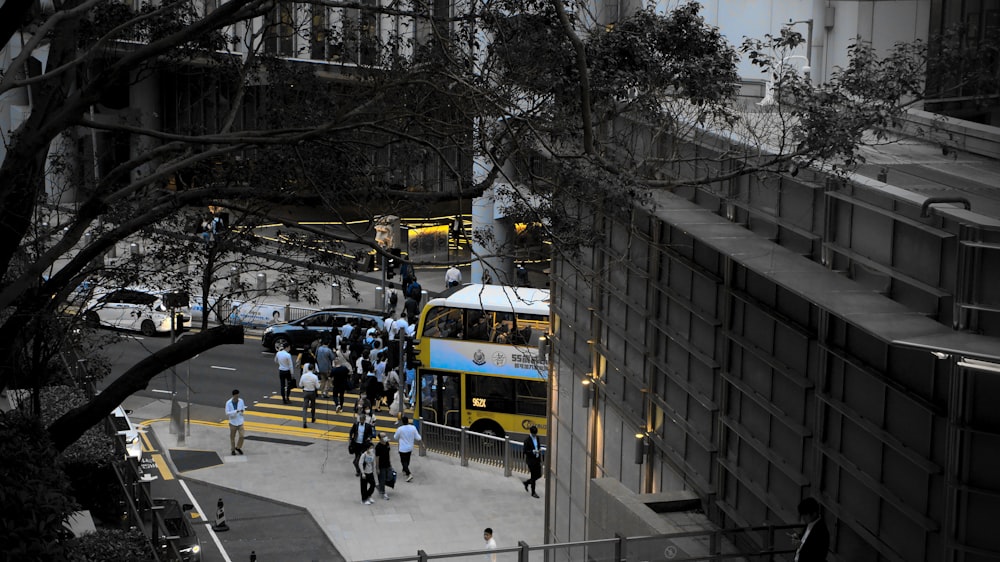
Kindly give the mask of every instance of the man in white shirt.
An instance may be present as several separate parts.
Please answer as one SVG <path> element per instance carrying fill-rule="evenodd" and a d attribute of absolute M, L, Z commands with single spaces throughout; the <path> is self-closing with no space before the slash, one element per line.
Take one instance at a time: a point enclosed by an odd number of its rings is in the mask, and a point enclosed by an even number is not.
<path fill-rule="evenodd" d="M 408 327 L 408 316 L 404 311 L 400 316 L 393 324 L 391 334 L 389 339 L 395 339 L 395 337 L 400 337 L 400 333 L 404 338 Z"/>
<path fill-rule="evenodd" d="M 246 408 L 244 402 L 239 396 L 239 390 L 235 388 L 232 392 L 232 399 L 226 402 L 226 413 L 229 420 L 231 451 L 231 455 L 243 454 L 242 447 L 244 440 L 244 412 Z M 235 439 L 238 434 L 238 441 Z"/>
<path fill-rule="evenodd" d="M 460 285 L 462 281 L 462 275 L 460 270 L 455 265 L 451 265 L 446 272 L 445 277 L 446 287 L 450 288 L 456 286 Z"/>
<path fill-rule="evenodd" d="M 303 372 L 299 381 L 299 385 L 303 392 L 303 407 L 302 412 L 303 428 L 307 428 L 306 417 L 307 410 L 311 404 L 312 423 L 316 422 L 316 404 L 317 396 L 321 383 L 319 377 L 313 372 L 311 363 L 305 363 L 302 368 Z"/>
<path fill-rule="evenodd" d="M 290 404 L 290 395 L 292 380 L 292 371 L 294 363 L 292 356 L 285 348 L 281 348 L 276 352 L 274 360 L 278 367 L 279 380 L 280 386 L 280 391 L 283 403 Z"/>
<path fill-rule="evenodd" d="M 493 551 L 497 550 L 497 545 L 495 540 L 493 537 L 493 529 L 488 527 L 484 530 L 485 550 L 489 551 Z M 486 554 L 486 560 L 489 562 L 496 562 L 496 554 L 491 552 Z"/>
<path fill-rule="evenodd" d="M 423 440 L 415 427 L 409 424 L 409 419 L 405 416 L 401 416 L 401 424 L 394 434 L 394 440 L 398 442 L 398 447 L 402 469 L 406 476 L 406 482 L 412 481 L 413 476 L 409 468 L 410 458 L 415 442 Z"/>
<path fill-rule="evenodd" d="M 340 337 L 344 340 L 349 340 L 352 332 L 354 328 L 347 320 L 339 329 Z"/>

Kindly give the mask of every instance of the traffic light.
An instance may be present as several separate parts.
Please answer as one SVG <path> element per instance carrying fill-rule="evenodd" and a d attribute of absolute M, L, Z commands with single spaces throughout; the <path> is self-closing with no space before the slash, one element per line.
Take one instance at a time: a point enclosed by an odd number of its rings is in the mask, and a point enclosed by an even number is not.
<path fill-rule="evenodd" d="M 397 248 L 391 248 L 390 251 L 391 256 L 387 258 L 386 275 L 386 279 L 391 279 L 395 276 L 397 267 L 400 265 L 401 249 Z"/>

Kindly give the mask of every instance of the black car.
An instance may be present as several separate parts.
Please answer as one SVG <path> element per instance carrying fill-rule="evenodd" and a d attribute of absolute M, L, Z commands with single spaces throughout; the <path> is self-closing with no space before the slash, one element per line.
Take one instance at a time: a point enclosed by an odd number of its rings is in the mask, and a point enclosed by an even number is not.
<path fill-rule="evenodd" d="M 170 540 L 175 546 L 182 562 L 201 562 L 201 551 L 200 542 L 190 521 L 187 511 L 193 509 L 193 504 L 180 504 L 177 500 L 169 498 L 154 498 L 153 505 L 159 508 L 158 512 L 165 526 L 160 532 L 166 532 L 166 536 L 160 536 L 158 543 L 165 559 L 172 559 L 174 555 L 169 545 Z"/>
<path fill-rule="evenodd" d="M 348 321 L 361 335 L 369 328 L 382 329 L 383 318 L 379 313 L 360 309 L 339 308 L 320 311 L 291 322 L 276 325 L 266 328 L 261 341 L 264 347 L 273 351 L 277 351 L 278 346 L 291 350 L 303 349 L 309 346 L 315 340 L 328 336 L 330 341 L 334 342 L 334 330 L 338 330 Z"/>

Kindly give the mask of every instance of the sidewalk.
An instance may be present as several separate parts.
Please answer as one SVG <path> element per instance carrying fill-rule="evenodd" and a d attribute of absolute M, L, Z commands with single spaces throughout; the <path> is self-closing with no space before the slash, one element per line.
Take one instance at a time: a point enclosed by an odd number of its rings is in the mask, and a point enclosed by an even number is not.
<path fill-rule="evenodd" d="M 361 505 L 359 485 L 345 442 L 295 438 L 296 444 L 248 433 L 243 456 L 230 456 L 228 428 L 219 417 L 219 425 L 192 423 L 184 447 L 175 447 L 177 436 L 169 434 L 167 420 L 148 423 L 168 457 L 182 451 L 214 451 L 223 463 L 178 473 L 184 479 L 305 508 L 346 561 L 356 561 L 416 555 L 419 549 L 431 554 L 482 549 L 482 529 L 492 527 L 500 547 L 515 546 L 519 540 L 532 545 L 543 544 L 544 500 L 531 498 L 525 491 L 517 474 L 504 478 L 502 470 L 473 464 L 463 468 L 456 459 L 429 452 L 423 458 L 414 453 L 411 465 L 415 480 L 407 482 L 402 478 L 397 451 L 392 451 L 392 463 L 401 476 L 388 501 L 378 498 L 372 506 Z M 132 396 L 126 402 L 134 422 L 167 418 L 170 412 L 170 402 Z M 234 528 L 269 515 L 265 513 L 244 514 L 227 512 L 229 527 Z M 392 432 L 394 428 L 381 422 L 377 429 Z M 280 525 L 263 527 L 281 533 Z M 539 482 L 539 494 L 544 496 L 544 481 Z M 171 469 L 176 471 L 175 463 L 170 459 Z"/>

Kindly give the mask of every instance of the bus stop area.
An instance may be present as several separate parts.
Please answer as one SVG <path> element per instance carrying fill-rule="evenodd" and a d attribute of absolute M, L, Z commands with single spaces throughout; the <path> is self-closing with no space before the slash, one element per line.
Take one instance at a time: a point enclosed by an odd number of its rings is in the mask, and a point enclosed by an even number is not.
<path fill-rule="evenodd" d="M 192 424 L 183 447 L 173 448 L 177 436 L 169 434 L 170 401 L 132 397 L 126 402 L 134 421 L 147 420 L 144 424 L 165 461 L 167 474 L 215 492 L 229 507 L 224 512 L 229 531 L 209 536 L 217 514 L 215 501 L 198 503 L 205 525 L 196 525 L 204 552 L 203 560 L 249 560 L 252 550 L 259 561 L 288 560 L 297 540 L 313 540 L 319 537 L 303 537 L 303 533 L 322 532 L 345 560 L 355 561 L 416 555 L 419 549 L 431 554 L 482 549 L 484 528 L 492 527 L 500 547 L 515 547 L 520 540 L 532 546 L 543 544 L 544 499 L 533 499 L 523 488 L 520 471 L 506 477 L 504 468 L 472 463 L 464 467 L 458 458 L 429 451 L 423 457 L 415 451 L 411 462 L 412 482 L 403 478 L 395 445 L 391 451 L 393 466 L 401 475 L 387 502 L 376 493 L 374 505 L 362 505 L 360 489 L 346 442 L 304 438 L 274 439 L 248 432 L 243 455 L 229 455 L 229 429 L 225 422 Z M 289 505 L 304 508 L 317 524 L 304 526 L 300 518 L 289 517 Z M 229 558 L 212 556 L 220 544 Z M 540 480 L 537 491 L 544 498 L 544 480 Z M 380 423 L 378 429 L 390 432 L 395 428 Z M 240 511 L 243 506 L 252 506 L 253 512 Z"/>

